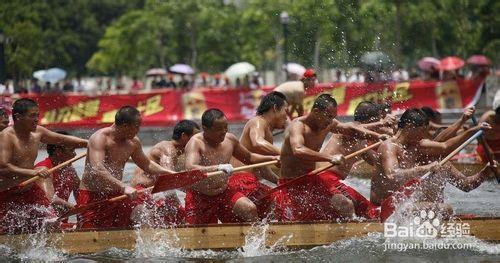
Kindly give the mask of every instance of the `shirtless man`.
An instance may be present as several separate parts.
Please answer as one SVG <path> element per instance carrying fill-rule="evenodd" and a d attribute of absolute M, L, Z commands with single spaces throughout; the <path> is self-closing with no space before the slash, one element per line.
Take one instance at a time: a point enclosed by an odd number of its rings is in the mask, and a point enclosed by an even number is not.
<path fill-rule="evenodd" d="M 488 163 L 481 171 L 476 174 L 471 176 L 467 176 L 462 173 L 450 163 L 444 165 L 434 173 L 424 180 L 423 180 L 416 192 L 415 201 L 409 212 L 418 212 L 422 210 L 431 210 L 446 218 L 450 218 L 453 214 L 453 207 L 449 204 L 444 202 L 444 190 L 446 183 L 450 183 L 457 188 L 465 192 L 468 192 L 477 188 L 485 181 L 492 172 L 492 170 L 496 170 L 498 173 L 498 164 L 495 162 L 494 164 Z"/>
<path fill-rule="evenodd" d="M 129 106 L 124 106 L 117 111 L 114 124 L 108 127 L 100 129 L 93 134 L 90 138 L 82 181 L 81 180 L 79 197 L 77 202 L 78 206 L 84 206 L 90 203 L 118 196 L 124 194 L 128 196 L 127 200 L 102 207 L 93 208 L 84 212 L 79 219 L 79 225 L 84 228 L 115 227 L 132 227 L 131 213 L 135 206 L 142 202 L 141 197 L 136 200 L 137 194 L 137 189 L 122 182 L 123 171 L 125 164 L 130 157 L 140 168 L 150 174 L 173 174 L 171 170 L 162 167 L 148 158 L 142 150 L 142 146 L 137 136 L 142 121 L 140 113 L 136 108 Z"/>
<path fill-rule="evenodd" d="M 275 88 L 274 90 L 282 93 L 286 96 L 288 104 L 291 108 L 288 113 L 291 120 L 295 111 L 296 111 L 299 117 L 304 114 L 303 101 L 305 95 L 305 91 L 314 87 L 316 80 L 316 75 L 313 69 L 307 69 L 303 75 L 300 81 L 290 81 L 283 83 Z"/>
<path fill-rule="evenodd" d="M 433 141 L 428 139 L 428 129 L 429 121 L 425 113 L 418 109 L 413 108 L 405 111 L 401 117 L 398 124 L 399 131 L 398 135 L 382 143 L 378 150 L 380 161 L 377 167 L 378 171 L 372 179 L 371 190 L 371 202 L 379 206 L 383 200 L 399 189 L 407 182 L 412 179 L 418 178 L 427 172 L 440 170 L 439 165 L 435 162 L 429 164 L 429 160 L 436 160 L 447 155 L 473 134 L 482 128 L 489 128 L 481 126 L 474 127 L 459 135 L 444 142 Z"/>
<path fill-rule="evenodd" d="M 4 108 L 0 108 L 0 132 L 4 130 L 4 129 L 8 127 L 9 122 L 9 118 L 7 113 Z"/>
<path fill-rule="evenodd" d="M 344 163 L 342 154 L 333 155 L 319 152 L 326 136 L 330 132 L 344 134 L 361 138 L 377 140 L 385 136 L 351 124 L 340 123 L 335 118 L 337 114 L 337 104 L 334 98 L 327 94 L 322 94 L 315 101 L 311 113 L 296 119 L 292 122 L 285 137 L 281 152 L 281 158 L 282 164 L 280 180 L 280 185 L 305 174 L 315 169 L 316 162 L 328 162 L 338 165 Z M 344 196 L 340 191 L 328 184 L 328 181 L 322 181 L 319 176 L 314 175 L 305 178 L 301 181 L 282 190 L 278 200 L 276 211 L 278 217 L 285 221 L 301 221 L 334 219 L 339 217 L 350 218 L 354 215 L 354 207 L 352 201 Z"/>
<path fill-rule="evenodd" d="M 80 180 L 74 167 L 71 164 L 53 173 L 47 178 L 38 181 L 39 186 L 43 189 L 47 197 L 58 213 L 60 215 L 69 209 L 75 208 L 69 201 L 70 194 L 73 193 L 75 199 L 78 199 Z M 76 154 L 73 148 L 65 147 L 48 143 L 47 148 L 48 157 L 34 166 L 37 167 L 44 167 L 48 169 L 52 168 L 76 156 Z M 60 134 L 69 135 L 67 132 L 57 132 Z"/>
<path fill-rule="evenodd" d="M 191 137 L 200 131 L 199 125 L 193 121 L 189 120 L 182 120 L 175 125 L 171 141 L 162 141 L 153 146 L 147 155 L 152 160 L 163 167 L 172 171 L 179 172 L 185 170 L 185 154 L 184 150 L 185 146 Z M 185 211 L 177 196 L 176 190 L 162 192 L 163 198 L 156 199 L 153 213 L 159 225 L 168 224 L 182 224 L 185 220 Z M 135 173 L 131 180 L 131 186 L 141 189 L 153 186 L 157 177 L 153 175 L 146 173 L 138 167 Z"/>
<path fill-rule="evenodd" d="M 3 130 L 0 134 L 0 232 L 34 232 L 42 226 L 43 219 L 54 215 L 50 208 L 50 203 L 42 189 L 36 184 L 31 184 L 21 189 L 15 187 L 20 183 L 35 176 L 47 177 L 49 174 L 46 168 L 35 169 L 34 165 L 40 143 L 63 145 L 70 148 L 87 147 L 87 140 L 56 133 L 38 125 L 39 115 L 39 108 L 34 100 L 23 98 L 14 102 L 12 110 L 14 125 Z M 46 209 L 37 209 L 44 206 Z"/>
<path fill-rule="evenodd" d="M 229 163 L 232 156 L 246 164 L 265 162 L 279 159 L 279 156 L 266 156 L 250 152 L 243 146 L 242 146 L 234 135 L 228 132 L 228 125 L 227 120 L 223 112 L 217 109 L 209 109 L 202 114 L 202 124 L 203 132 L 194 135 L 186 145 L 186 167 L 188 170 L 193 169 L 199 169 L 205 172 L 220 171 L 224 171 L 224 174 L 210 177 L 192 185 L 187 191 L 185 200 L 186 206 L 186 221 L 191 224 L 212 223 L 217 223 L 217 219 L 223 222 L 248 221 L 256 221 L 258 217 L 257 209 L 254 203 L 248 199 L 245 195 L 233 188 L 228 182 L 228 176 L 232 174 L 233 168 Z"/>
<path fill-rule="evenodd" d="M 486 131 L 484 137 L 489 148 L 491 153 L 493 154 L 496 161 L 500 161 L 500 101 L 494 111 L 490 110 L 484 113 L 480 118 L 479 123 L 485 122 L 489 123 L 492 127 L 492 129 Z M 482 162 L 487 162 L 486 154 L 482 144 L 478 144 L 477 151 L 481 158 Z"/>
<path fill-rule="evenodd" d="M 279 92 L 273 91 L 264 97 L 257 109 L 257 116 L 249 120 L 244 127 L 240 140 L 241 145 L 248 149 L 249 151 L 264 155 L 280 156 L 280 149 L 273 145 L 273 129 L 284 129 L 287 121 L 287 115 L 286 111 L 288 106 L 285 96 Z M 229 178 L 229 183 L 254 202 L 262 195 L 271 189 L 270 187 L 260 182 L 258 178 L 262 178 L 276 184 L 278 181 L 278 176 L 268 167 L 253 169 L 253 173 L 249 172 L 243 172 L 237 173 Z M 270 211 L 273 201 L 271 196 L 256 204 L 261 219 L 265 217 Z"/>
<path fill-rule="evenodd" d="M 345 179 L 355 163 L 364 160 L 371 165 L 376 165 L 378 158 L 375 151 L 371 150 L 368 152 L 345 161 L 343 164 L 335 166 L 324 172 L 317 175 L 322 179 L 329 181 L 331 186 L 335 187 L 353 202 L 356 215 L 368 218 L 378 218 L 379 213 L 378 208 L 353 188 L 340 181 Z M 354 113 L 354 119 L 355 123 L 369 129 L 375 129 L 378 133 L 383 127 L 390 128 L 393 124 L 393 118 L 386 118 L 383 120 L 379 120 L 380 114 L 378 105 L 369 101 L 365 101 L 358 104 Z M 322 154 L 335 155 L 340 154 L 344 156 L 361 149 L 367 146 L 367 141 L 353 136 L 341 134 L 333 134 L 321 151 Z M 318 163 L 316 167 L 323 167 L 329 163 Z"/>

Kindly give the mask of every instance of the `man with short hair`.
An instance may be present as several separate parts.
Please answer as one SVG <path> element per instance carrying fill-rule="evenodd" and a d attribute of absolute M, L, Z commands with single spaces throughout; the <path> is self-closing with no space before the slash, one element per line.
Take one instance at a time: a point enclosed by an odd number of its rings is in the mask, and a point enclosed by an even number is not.
<path fill-rule="evenodd" d="M 303 75 L 300 81 L 289 81 L 281 84 L 273 90 L 283 93 L 286 97 L 288 103 L 291 108 L 288 113 L 291 120 L 296 110 L 298 117 L 304 115 L 303 100 L 305 96 L 305 91 L 314 87 L 316 82 L 316 73 L 311 69 L 307 69 Z"/>
<path fill-rule="evenodd" d="M 186 204 L 186 221 L 191 224 L 211 223 L 215 223 L 219 220 L 223 222 L 256 221 L 258 217 L 258 213 L 255 204 L 242 193 L 232 187 L 228 181 L 228 176 L 232 175 L 233 167 L 229 163 L 232 156 L 246 164 L 258 163 L 267 161 L 278 160 L 279 156 L 266 156 L 250 152 L 240 143 L 234 135 L 228 132 L 228 122 L 223 112 L 218 109 L 209 109 L 202 114 L 202 124 L 203 132 L 194 135 L 189 141 L 186 146 L 186 169 L 198 169 L 205 172 L 220 171 L 224 171 L 223 175 L 212 176 L 194 184 L 187 190 L 185 202 Z"/>
<path fill-rule="evenodd" d="M 8 127 L 9 121 L 9 117 L 6 110 L 2 108 L 0 108 L 0 132 L 4 130 L 4 129 Z"/>
<path fill-rule="evenodd" d="M 50 208 L 50 203 L 42 189 L 36 184 L 31 184 L 20 189 L 16 187 L 22 182 L 36 176 L 49 177 L 48 168 L 35 168 L 34 163 L 37 156 L 39 144 L 43 143 L 61 145 L 70 148 L 87 147 L 87 140 L 56 133 L 38 125 L 39 117 L 39 108 L 35 101 L 25 98 L 14 101 L 12 112 L 14 124 L 0 132 L 0 232 L 34 232 L 42 227 L 44 218 L 53 217 L 53 212 Z"/>
<path fill-rule="evenodd" d="M 401 117 L 398 124 L 399 131 L 398 136 L 389 139 L 381 144 L 378 150 L 380 161 L 377 166 L 378 171 L 372 179 L 371 190 L 371 202 L 379 206 L 384 199 L 400 189 L 404 184 L 411 180 L 419 177 L 430 171 L 439 171 L 440 167 L 437 162 L 429 163 L 429 160 L 435 160 L 445 156 L 450 153 L 481 128 L 486 129 L 490 127 L 482 126 L 476 126 L 457 136 L 443 142 L 439 142 L 428 139 L 428 133 L 429 119 L 420 109 L 412 108 L 406 110 Z"/>
<path fill-rule="evenodd" d="M 80 186 L 80 191 L 77 203 L 80 207 L 90 203 L 115 197 L 124 194 L 128 196 L 126 200 L 109 204 L 104 207 L 92 208 L 82 213 L 79 219 L 79 225 L 84 228 L 131 227 L 134 223 L 131 217 L 133 211 L 136 206 L 143 202 L 144 194 L 137 198 L 137 189 L 122 182 L 123 171 L 126 162 L 131 158 L 141 169 L 150 174 L 170 174 L 174 172 L 159 165 L 148 158 L 143 151 L 141 143 L 137 136 L 142 122 L 140 112 L 132 106 L 123 106 L 116 112 L 114 125 L 100 129 L 89 138 L 89 143 L 83 176 Z"/>
<path fill-rule="evenodd" d="M 327 154 L 319 151 L 328 132 L 338 133 L 361 138 L 377 140 L 386 137 L 350 123 L 341 123 L 335 119 L 337 115 L 337 104 L 334 98 L 327 94 L 322 94 L 315 101 L 310 113 L 304 116 L 295 119 L 290 125 L 281 150 L 281 172 L 279 184 L 284 184 L 315 169 L 317 162 L 328 162 L 339 166 L 345 161 L 342 154 Z M 297 221 L 326 220 L 338 218 L 351 218 L 354 213 L 354 207 L 351 201 L 338 190 L 316 175 L 306 177 L 282 190 L 277 199 L 276 215 L 285 221 Z"/>
<path fill-rule="evenodd" d="M 165 168 L 176 172 L 185 171 L 185 154 L 184 150 L 185 146 L 191 137 L 200 131 L 199 125 L 193 121 L 189 120 L 181 120 L 174 127 L 171 141 L 162 141 L 153 146 L 147 155 L 150 159 Z M 185 220 L 185 210 L 177 197 L 176 190 L 168 191 L 162 193 L 163 197 L 155 201 L 155 205 L 153 208 L 154 218 L 158 220 L 158 225 L 171 224 L 182 224 Z M 131 180 L 131 186 L 142 188 L 146 188 L 154 185 L 157 178 L 156 175 L 149 174 L 138 168 Z"/>
<path fill-rule="evenodd" d="M 280 92 L 273 91 L 266 95 L 261 101 L 257 109 L 257 115 L 251 119 L 246 123 L 240 138 L 240 143 L 251 152 L 267 155 L 280 156 L 280 149 L 273 145 L 273 129 L 284 129 L 287 121 L 287 106 L 286 97 Z M 272 171 L 270 167 L 255 168 L 250 172 L 243 172 L 237 173 L 229 178 L 229 184 L 235 187 L 252 201 L 255 202 L 261 195 L 270 190 L 270 187 L 260 182 L 259 178 L 265 179 L 273 183 L 278 183 L 278 176 Z M 260 218 L 266 217 L 272 205 L 273 201 L 271 197 L 256 203 Z"/>
<path fill-rule="evenodd" d="M 493 155 L 495 160 L 500 162 L 500 95 L 498 100 L 494 103 L 496 107 L 495 110 L 489 110 L 482 115 L 480 119 L 480 123 L 485 122 L 491 125 L 492 129 L 486 131 L 484 137 L 490 151 Z M 484 148 L 482 144 L 478 144 L 477 151 L 479 155 L 482 162 L 486 163 L 488 159 Z M 500 94 L 500 90 L 498 93 Z"/>
<path fill-rule="evenodd" d="M 353 202 L 355 213 L 358 216 L 369 218 L 378 218 L 379 214 L 378 207 L 374 205 L 367 199 L 353 188 L 342 182 L 348 175 L 355 163 L 364 160 L 371 165 L 375 165 L 378 161 L 378 157 L 375 151 L 371 150 L 368 152 L 345 161 L 343 164 L 335 166 L 318 175 L 320 180 L 327 181 L 329 186 L 337 189 Z M 354 113 L 354 123 L 368 129 L 376 131 L 380 133 L 386 133 L 381 128 L 390 128 L 393 123 L 393 118 L 387 118 L 380 120 L 380 106 L 370 101 L 363 101 L 358 104 Z M 332 155 L 340 154 L 344 156 L 356 151 L 360 150 L 370 144 L 367 140 L 362 139 L 355 136 L 343 134 L 332 134 L 326 145 L 322 148 L 321 153 Z M 318 163 L 316 167 L 321 167 L 327 165 L 327 163 Z"/>
<path fill-rule="evenodd" d="M 59 215 L 63 214 L 66 210 L 74 208 L 73 204 L 69 203 L 70 194 L 73 193 L 75 200 L 78 199 L 80 180 L 74 167 L 70 164 L 54 172 L 48 177 L 38 182 L 39 184 L 45 192 L 47 197 L 58 213 Z M 52 144 L 48 144 L 47 149 L 48 157 L 34 166 L 37 167 L 43 167 L 50 169 L 76 156 L 76 154 L 73 148 Z M 71 135 L 66 132 L 60 130 L 58 134 Z"/>

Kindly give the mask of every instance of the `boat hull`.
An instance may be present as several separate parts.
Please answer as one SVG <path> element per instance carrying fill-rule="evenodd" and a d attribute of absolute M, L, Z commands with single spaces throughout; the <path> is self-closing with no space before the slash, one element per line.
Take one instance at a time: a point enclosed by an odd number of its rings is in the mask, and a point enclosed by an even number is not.
<path fill-rule="evenodd" d="M 173 229 L 110 230 L 90 231 L 69 231 L 47 234 L 47 245 L 58 249 L 70 254 L 83 254 L 101 252 L 113 247 L 121 249 L 133 250 L 139 238 L 158 245 L 163 238 L 176 236 L 174 246 L 188 250 L 213 249 L 233 249 L 241 247 L 245 244 L 245 238 L 249 231 L 255 230 L 250 224 L 220 224 L 218 225 L 192 226 L 180 227 Z M 286 223 L 272 223 L 265 229 L 266 237 L 266 245 L 270 246 L 279 241 L 288 248 L 308 248 L 316 246 L 330 244 L 336 241 L 349 238 L 366 236 L 370 233 L 383 232 L 383 223 L 373 222 L 346 222 L 342 223 L 332 222 Z M 493 242 L 500 242 L 500 218 L 476 218 L 461 221 L 470 224 L 471 235 L 483 240 Z M 34 237 L 27 235 L 0 235 L 0 243 L 13 248 L 22 248 L 28 239 Z"/>

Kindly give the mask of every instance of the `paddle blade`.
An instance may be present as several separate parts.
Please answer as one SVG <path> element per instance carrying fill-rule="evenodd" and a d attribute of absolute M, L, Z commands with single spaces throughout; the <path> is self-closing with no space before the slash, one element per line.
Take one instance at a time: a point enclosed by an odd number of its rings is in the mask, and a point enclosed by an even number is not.
<path fill-rule="evenodd" d="M 397 202 L 399 203 L 403 200 L 409 198 L 420 184 L 421 182 L 420 178 L 416 178 L 409 181 L 405 183 L 402 188 L 385 199 L 381 204 L 381 210 L 380 214 L 381 222 L 385 222 L 395 211 L 395 206 Z"/>
<path fill-rule="evenodd" d="M 152 191 L 153 194 L 159 192 L 180 188 L 191 185 L 203 179 L 207 178 L 207 174 L 199 170 L 191 170 L 193 171 L 188 171 L 167 175 L 159 176 Z"/>
<path fill-rule="evenodd" d="M 84 212 L 92 208 L 94 208 L 105 204 L 109 202 L 109 200 L 105 199 L 107 200 L 103 200 L 88 204 L 89 205 L 82 206 L 78 206 L 68 211 L 62 215 L 56 220 L 59 221 L 60 221 L 65 219 L 73 215 L 76 215 Z"/>

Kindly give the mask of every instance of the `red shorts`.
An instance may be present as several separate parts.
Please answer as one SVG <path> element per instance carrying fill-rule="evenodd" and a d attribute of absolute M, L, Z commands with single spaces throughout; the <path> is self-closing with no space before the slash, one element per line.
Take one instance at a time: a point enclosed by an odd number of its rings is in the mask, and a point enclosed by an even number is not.
<path fill-rule="evenodd" d="M 208 196 L 197 192 L 189 188 L 186 193 L 185 204 L 186 208 L 186 222 L 189 224 L 207 224 L 211 223 L 215 224 L 218 223 L 218 218 L 222 223 L 241 222 L 232 212 L 234 206 L 239 199 L 246 196 L 245 195 L 228 185 L 227 189 L 221 194 L 213 196 Z"/>
<path fill-rule="evenodd" d="M 342 193 L 346 197 L 352 201 L 354 205 L 356 215 L 370 219 L 379 218 L 380 211 L 378 207 L 373 204 L 362 195 L 353 188 L 343 183 L 341 177 L 332 171 L 328 170 L 318 174 L 319 179 L 326 185 L 330 188 L 334 188 Z"/>
<path fill-rule="evenodd" d="M 275 213 L 280 220 L 287 221 L 302 221 L 325 220 L 330 220 L 338 218 L 338 214 L 331 208 L 330 202 L 333 195 L 342 193 L 335 188 L 329 185 L 329 181 L 320 180 L 319 176 L 311 175 L 281 190 L 277 199 L 277 203 Z M 293 179 L 279 179 L 279 185 L 280 185 L 285 183 Z"/>
<path fill-rule="evenodd" d="M 133 200 L 127 199 L 102 206 L 100 206 L 87 210 L 81 214 L 78 219 L 78 226 L 82 228 L 111 228 L 115 227 L 122 228 L 129 228 L 133 226 L 133 222 L 131 219 L 131 214 L 134 208 L 139 205 L 149 201 L 151 196 L 143 193 L 138 195 L 136 199 Z M 77 202 L 77 206 L 84 206 L 91 203 L 115 197 L 121 195 L 120 193 L 108 194 L 103 194 L 86 190 L 80 189 L 80 191 Z M 140 186 L 135 187 L 139 190 L 144 189 Z"/>
<path fill-rule="evenodd" d="M 488 142 L 488 146 L 492 149 L 494 158 L 496 161 L 500 161 L 500 140 L 496 140 L 498 141 L 490 141 Z M 477 152 L 480 157 L 480 158 L 483 163 L 487 163 L 488 161 L 488 157 L 487 159 L 486 153 L 482 144 L 480 143 L 479 143 L 476 149 Z"/>
<path fill-rule="evenodd" d="M 159 199 L 154 201 L 155 209 L 155 215 L 159 217 L 159 225 L 163 226 L 164 225 L 179 225 L 185 223 L 186 212 L 184 207 L 179 202 L 176 198 L 168 197 Z"/>
<path fill-rule="evenodd" d="M 12 191 L 0 192 L 0 233 L 34 233 L 42 227 L 44 219 L 55 217 L 55 213 L 53 209 L 50 205 L 50 201 L 46 198 L 45 193 L 38 185 L 32 184 L 31 188 L 23 192 L 17 193 Z"/>
<path fill-rule="evenodd" d="M 247 197 L 256 204 L 258 212 L 259 218 L 261 219 L 265 218 L 268 214 L 273 203 L 273 195 L 269 196 L 258 202 L 255 202 L 272 188 L 259 182 L 259 179 L 253 174 L 249 172 L 239 172 L 232 175 L 229 179 L 229 186 Z"/>

